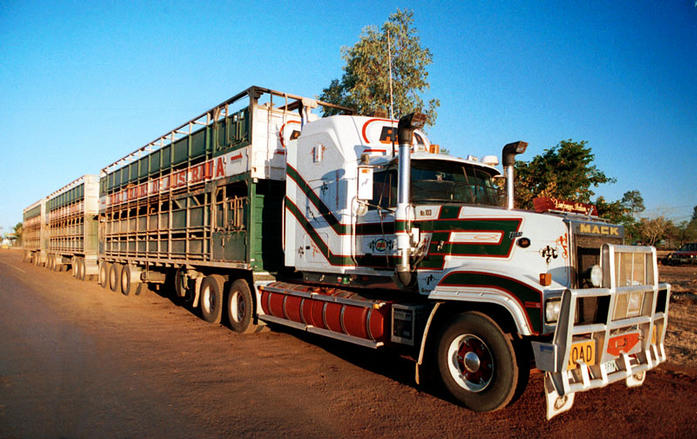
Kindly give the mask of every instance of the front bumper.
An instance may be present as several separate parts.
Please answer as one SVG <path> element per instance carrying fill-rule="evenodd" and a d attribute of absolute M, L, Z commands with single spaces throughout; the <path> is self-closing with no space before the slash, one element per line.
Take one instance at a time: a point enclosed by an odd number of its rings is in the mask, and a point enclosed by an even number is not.
<path fill-rule="evenodd" d="M 552 343 L 531 342 L 537 367 L 545 372 L 545 388 L 548 419 L 571 408 L 575 393 L 605 386 L 611 383 L 624 379 L 629 387 L 643 384 L 646 371 L 654 368 L 666 359 L 664 344 L 667 323 L 670 294 L 670 285 L 654 283 L 640 285 L 634 280 L 630 286 L 618 286 L 618 268 L 615 263 L 619 253 L 641 256 L 644 271 L 653 270 L 648 277 L 653 281 L 658 278 L 654 248 L 606 245 L 602 250 L 606 259 L 603 269 L 604 280 L 608 287 L 589 289 L 572 289 L 564 291 L 557 325 Z M 588 303 L 601 304 L 602 310 L 591 319 L 579 318 L 579 309 Z M 630 295 L 642 298 L 639 312 L 626 312 Z M 593 345 L 592 355 L 578 355 L 578 347 Z M 569 359 L 573 356 L 575 361 Z"/>

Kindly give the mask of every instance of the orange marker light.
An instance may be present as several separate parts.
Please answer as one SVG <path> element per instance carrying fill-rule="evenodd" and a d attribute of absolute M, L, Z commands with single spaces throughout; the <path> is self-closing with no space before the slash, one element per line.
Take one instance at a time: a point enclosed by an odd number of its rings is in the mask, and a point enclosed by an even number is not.
<path fill-rule="evenodd" d="M 551 281 L 552 277 L 551 278 L 551 273 L 540 273 L 539 276 L 539 280 L 540 284 L 544 286 L 548 286 L 551 285 Z"/>

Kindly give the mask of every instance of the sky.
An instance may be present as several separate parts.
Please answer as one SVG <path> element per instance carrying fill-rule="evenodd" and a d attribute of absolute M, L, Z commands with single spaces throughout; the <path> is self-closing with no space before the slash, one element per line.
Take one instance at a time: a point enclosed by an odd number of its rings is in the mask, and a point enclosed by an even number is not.
<path fill-rule="evenodd" d="M 342 73 L 341 47 L 354 45 L 366 25 L 381 25 L 398 8 L 412 9 L 422 45 L 432 51 L 433 63 L 429 68 L 430 89 L 422 96 L 441 99 L 436 125 L 428 130 L 430 140 L 458 156 L 500 154 L 503 144 L 521 139 L 530 145 L 520 160 L 529 160 L 564 139 L 586 140 L 595 155 L 595 166 L 617 181 L 597 188 L 595 193 L 614 201 L 630 190 L 639 190 L 646 204 L 645 217 L 663 215 L 676 221 L 689 220 L 697 200 L 697 3 L 693 0 L 612 2 L 518 1 L 380 1 L 206 2 L 46 1 L 0 1 L 0 228 L 4 234 L 22 219 L 22 209 L 82 175 L 96 174 L 105 166 L 254 84 L 312 98 Z"/>

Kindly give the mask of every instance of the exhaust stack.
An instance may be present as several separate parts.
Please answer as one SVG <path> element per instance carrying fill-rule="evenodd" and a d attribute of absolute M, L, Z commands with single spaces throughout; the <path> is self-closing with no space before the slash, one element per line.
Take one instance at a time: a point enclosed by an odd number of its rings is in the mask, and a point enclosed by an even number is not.
<path fill-rule="evenodd" d="M 503 147 L 502 156 L 502 162 L 504 169 L 504 173 L 506 180 L 507 209 L 510 210 L 514 208 L 514 172 L 515 156 L 524 153 L 527 147 L 527 142 L 517 141 L 506 145 Z"/>
<path fill-rule="evenodd" d="M 396 214 L 396 232 L 399 261 L 396 266 L 396 274 L 402 285 L 406 286 L 411 283 L 411 270 L 409 258 L 411 253 L 411 241 L 410 237 L 413 214 L 410 203 L 410 153 L 414 130 L 423 128 L 427 117 L 418 111 L 402 117 L 399 121 L 398 128 L 399 154 L 398 191 L 398 200 Z"/>

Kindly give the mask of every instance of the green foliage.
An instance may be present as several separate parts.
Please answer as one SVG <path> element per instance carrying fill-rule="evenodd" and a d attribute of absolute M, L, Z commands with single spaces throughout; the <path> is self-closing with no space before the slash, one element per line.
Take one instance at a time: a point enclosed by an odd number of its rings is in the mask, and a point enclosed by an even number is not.
<path fill-rule="evenodd" d="M 342 56 L 346 63 L 342 77 L 332 81 L 319 97 L 321 100 L 356 109 L 359 114 L 369 115 L 382 114 L 388 115 L 390 111 L 389 67 L 388 54 L 388 32 L 390 51 L 392 55 L 393 97 L 394 116 L 399 117 L 419 109 L 428 116 L 427 123 L 432 126 L 437 118 L 436 109 L 439 105 L 438 99 L 431 99 L 426 108 L 420 94 L 429 88 L 427 67 L 433 62 L 430 50 L 422 47 L 416 28 L 413 25 L 413 11 L 398 9 L 396 13 L 392 14 L 379 30 L 376 26 L 369 26 L 364 28 L 359 40 L 354 46 L 341 48 Z M 324 116 L 336 114 L 337 110 L 325 109 Z"/>
<path fill-rule="evenodd" d="M 533 199 L 539 196 L 557 198 L 588 203 L 594 194 L 592 188 L 604 183 L 613 183 L 615 179 L 608 177 L 593 164 L 594 157 L 586 141 L 575 142 L 570 139 L 562 141 L 555 146 L 545 150 L 543 154 L 536 156 L 529 162 L 516 161 L 515 167 L 516 175 L 516 204 L 519 208 L 528 209 L 533 208 Z"/>
<path fill-rule="evenodd" d="M 643 198 L 638 190 L 624 192 L 622 199 L 610 202 L 606 201 L 601 195 L 594 202 L 598 211 L 599 216 L 615 224 L 622 224 L 625 228 L 626 242 L 632 243 L 641 239 L 641 236 L 638 223 L 636 216 L 644 210 L 644 205 Z"/>
<path fill-rule="evenodd" d="M 633 190 L 624 193 L 620 203 L 626 209 L 633 215 L 637 215 L 645 210 L 644 202 L 643 198 L 638 190 Z"/>
<path fill-rule="evenodd" d="M 23 224 L 22 222 L 18 222 L 14 227 L 13 230 L 14 236 L 15 234 L 16 239 L 21 240 L 23 232 Z"/>

